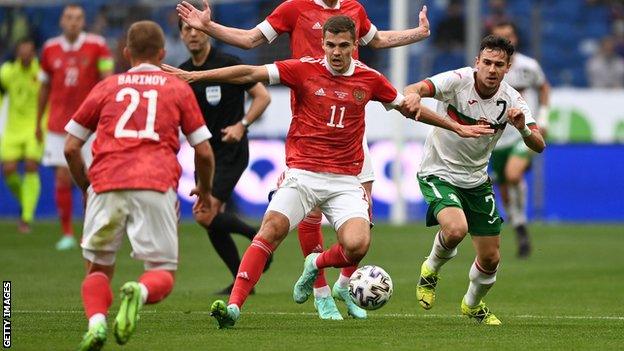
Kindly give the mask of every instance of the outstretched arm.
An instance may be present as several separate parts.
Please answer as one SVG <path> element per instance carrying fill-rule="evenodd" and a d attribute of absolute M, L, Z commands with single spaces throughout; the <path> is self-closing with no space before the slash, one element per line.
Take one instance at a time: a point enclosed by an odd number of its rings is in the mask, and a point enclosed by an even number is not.
<path fill-rule="evenodd" d="M 261 31 L 257 28 L 247 30 L 224 26 L 212 21 L 211 16 L 211 12 L 208 1 L 203 0 L 204 10 L 198 9 L 188 2 L 184 1 L 176 6 L 176 9 L 180 18 L 192 27 L 202 31 L 214 38 L 234 46 L 244 49 L 249 49 L 254 48 L 262 44 L 268 42 Z"/>
<path fill-rule="evenodd" d="M 368 45 L 369 46 L 375 49 L 389 48 L 407 45 L 424 40 L 429 37 L 430 33 L 429 22 L 427 16 L 427 7 L 425 5 L 419 13 L 419 26 L 411 29 L 394 31 L 378 31 Z"/>
<path fill-rule="evenodd" d="M 160 67 L 166 72 L 173 74 L 182 79 L 190 83 L 197 81 L 222 82 L 222 83 L 239 84 L 255 83 L 259 82 L 264 83 L 269 83 L 269 76 L 268 69 L 264 66 L 239 65 L 226 67 L 212 70 L 198 71 L 185 71 L 169 65 L 164 64 Z"/>

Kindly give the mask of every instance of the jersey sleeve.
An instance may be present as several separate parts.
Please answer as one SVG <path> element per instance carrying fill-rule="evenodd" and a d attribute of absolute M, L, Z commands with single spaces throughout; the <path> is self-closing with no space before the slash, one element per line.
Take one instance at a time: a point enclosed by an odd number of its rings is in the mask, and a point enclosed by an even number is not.
<path fill-rule="evenodd" d="M 114 61 L 112 57 L 111 53 L 104 39 L 103 38 L 103 42 L 98 47 L 98 71 L 101 73 L 105 73 L 112 72 L 114 68 Z"/>
<path fill-rule="evenodd" d="M 269 43 L 272 43 L 280 34 L 292 32 L 297 21 L 298 17 L 298 13 L 295 2 L 287 1 L 281 4 L 262 22 L 256 26 L 263 34 Z"/>
<path fill-rule="evenodd" d="M 455 95 L 456 89 L 460 84 L 463 78 L 463 72 L 455 71 L 449 71 L 438 74 L 431 77 L 425 80 L 425 83 L 430 86 L 428 87 L 433 90 L 433 98 L 440 101 L 447 102 Z"/>
<path fill-rule="evenodd" d="M 74 114 L 71 119 L 65 127 L 66 132 L 84 141 L 88 139 L 90 135 L 96 131 L 102 106 L 106 95 L 105 81 L 102 81 L 94 87 L 78 109 Z"/>
<path fill-rule="evenodd" d="M 41 68 L 38 74 L 38 80 L 43 83 L 48 83 L 50 80 L 50 76 L 52 75 L 52 71 L 50 63 L 49 55 L 50 55 L 49 51 L 47 47 L 45 47 L 42 51 L 40 62 Z"/>
<path fill-rule="evenodd" d="M 291 60 L 277 61 L 274 64 L 266 65 L 269 73 L 269 85 L 282 84 L 295 90 L 299 84 L 304 73 L 303 68 L 304 63 L 300 60 L 294 59 L 289 59 Z"/>
<path fill-rule="evenodd" d="M 210 139 L 212 135 L 205 124 L 199 107 L 193 92 L 188 84 L 180 84 L 180 101 L 177 102 L 180 109 L 181 115 L 180 123 L 182 132 L 186 137 L 190 145 L 193 146 Z"/>
<path fill-rule="evenodd" d="M 359 36 L 359 41 L 360 45 L 365 46 L 372 40 L 378 31 L 375 25 L 372 24 L 363 6 L 360 6 L 360 9 L 358 13 L 358 19 L 359 26 L 358 30 Z"/>
<path fill-rule="evenodd" d="M 519 109 L 524 113 L 525 119 L 525 124 L 528 126 L 536 125 L 536 122 L 527 103 L 520 93 L 516 92 L 515 93 L 513 97 L 513 103 L 512 107 L 515 108 Z"/>
<path fill-rule="evenodd" d="M 375 85 L 373 92 L 372 100 L 378 101 L 382 103 L 387 110 L 391 110 L 399 106 L 403 103 L 404 97 L 401 93 L 398 92 L 394 86 L 390 83 L 386 77 L 380 74 Z"/>

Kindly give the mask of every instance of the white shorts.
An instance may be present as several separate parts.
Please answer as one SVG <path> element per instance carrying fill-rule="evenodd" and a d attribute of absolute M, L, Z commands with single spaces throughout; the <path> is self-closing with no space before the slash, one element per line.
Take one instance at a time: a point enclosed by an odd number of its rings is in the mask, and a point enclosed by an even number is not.
<path fill-rule="evenodd" d="M 375 177 L 372 162 L 368 145 L 366 136 L 364 134 L 363 141 L 363 147 L 364 157 L 362 169 L 360 173 L 357 177 L 361 183 L 371 182 L 375 180 Z"/>
<path fill-rule="evenodd" d="M 177 233 L 179 204 L 176 193 L 172 188 L 165 193 L 146 190 L 133 190 L 113 191 L 96 194 L 89 186 L 83 234 L 81 245 L 83 249 L 83 257 L 92 262 L 104 265 L 114 265 L 116 253 L 121 247 L 123 236 L 127 233 L 132 249 L 131 257 L 144 261 L 146 269 L 153 269 L 176 270 L 178 261 L 178 238 Z"/>
<path fill-rule="evenodd" d="M 315 207 L 319 207 L 336 231 L 348 220 L 352 218 L 362 218 L 370 222 L 368 199 L 366 194 L 357 177 L 353 176 L 313 172 L 297 169 L 289 169 L 284 172 L 284 178 L 272 198 L 266 211 L 276 211 L 286 216 L 289 220 L 290 230 L 296 227 L 303 218 Z"/>
<path fill-rule="evenodd" d="M 62 167 L 68 167 L 64 154 L 64 149 L 66 134 L 64 133 L 47 132 L 45 139 L 44 154 L 42 160 L 43 166 Z M 93 158 L 91 150 L 93 141 L 96 138 L 94 133 L 86 142 L 83 146 L 81 152 L 87 168 L 88 169 L 92 162 Z"/>

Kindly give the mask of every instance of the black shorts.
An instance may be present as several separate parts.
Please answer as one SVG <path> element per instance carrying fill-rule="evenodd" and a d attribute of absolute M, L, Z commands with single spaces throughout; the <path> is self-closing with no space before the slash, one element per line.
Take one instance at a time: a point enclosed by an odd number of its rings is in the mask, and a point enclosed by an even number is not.
<path fill-rule="evenodd" d="M 213 183 L 213 189 L 212 193 L 214 197 L 225 203 L 229 200 L 238 181 L 248 165 L 249 159 L 249 153 L 248 146 L 246 143 L 237 148 L 226 148 L 214 151 L 215 155 L 215 173 Z"/>

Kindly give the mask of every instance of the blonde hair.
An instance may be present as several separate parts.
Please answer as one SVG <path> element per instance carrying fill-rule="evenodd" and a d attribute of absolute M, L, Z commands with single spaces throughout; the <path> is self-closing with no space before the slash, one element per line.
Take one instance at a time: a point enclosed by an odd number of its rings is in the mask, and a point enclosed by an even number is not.
<path fill-rule="evenodd" d="M 162 49 L 164 49 L 165 41 L 164 33 L 161 27 L 156 22 L 150 21 L 140 21 L 132 24 L 128 30 L 127 35 L 127 40 L 126 45 L 132 58 L 144 60 L 156 58 Z"/>

